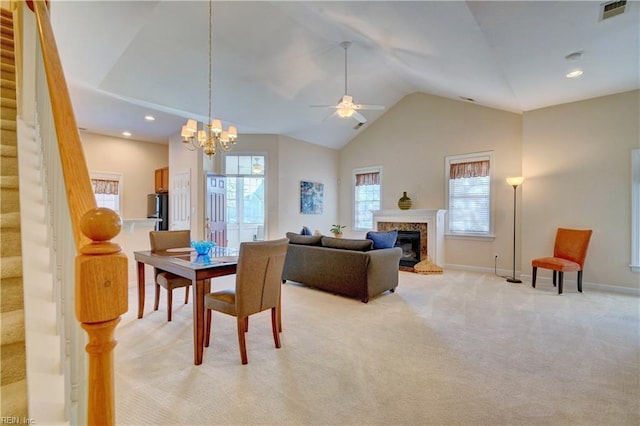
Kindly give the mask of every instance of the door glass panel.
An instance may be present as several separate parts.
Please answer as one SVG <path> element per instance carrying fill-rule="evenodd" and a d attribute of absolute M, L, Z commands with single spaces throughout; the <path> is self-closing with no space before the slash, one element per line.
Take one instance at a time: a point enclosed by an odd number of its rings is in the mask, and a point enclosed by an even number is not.
<path fill-rule="evenodd" d="M 236 247 L 242 242 L 264 239 L 265 219 L 265 173 L 266 157 L 258 155 L 225 155 L 225 173 L 227 177 L 227 185 L 226 198 L 229 246 Z"/>

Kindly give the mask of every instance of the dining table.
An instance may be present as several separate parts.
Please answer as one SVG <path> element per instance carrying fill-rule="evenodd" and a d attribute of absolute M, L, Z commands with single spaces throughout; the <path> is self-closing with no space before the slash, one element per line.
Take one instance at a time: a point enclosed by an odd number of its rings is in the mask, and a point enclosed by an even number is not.
<path fill-rule="evenodd" d="M 238 250 L 224 247 L 213 247 L 208 255 L 199 255 L 190 247 L 153 251 L 134 251 L 134 257 L 137 263 L 138 287 L 138 320 L 144 316 L 145 292 L 145 264 L 161 270 L 169 272 L 192 281 L 194 362 L 195 366 L 202 364 L 203 354 L 205 322 L 204 296 L 210 292 L 212 278 L 235 274 L 238 260 Z"/>

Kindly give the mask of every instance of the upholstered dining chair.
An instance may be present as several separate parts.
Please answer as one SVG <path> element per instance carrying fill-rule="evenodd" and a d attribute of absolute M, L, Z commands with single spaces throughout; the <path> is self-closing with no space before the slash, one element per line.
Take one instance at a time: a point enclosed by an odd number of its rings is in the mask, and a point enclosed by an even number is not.
<path fill-rule="evenodd" d="M 185 304 L 188 304 L 189 293 L 191 281 L 169 272 L 154 268 L 155 282 L 155 289 L 154 310 L 158 310 L 160 293 L 160 287 L 167 289 L 167 320 L 172 321 L 172 293 L 175 288 L 185 287 Z M 175 248 L 184 248 L 189 251 L 191 240 L 189 230 L 178 230 L 176 231 L 150 231 L 149 235 L 150 239 L 151 252 L 157 252 Z"/>
<path fill-rule="evenodd" d="M 211 328 L 211 311 L 213 310 L 237 317 L 237 331 L 242 364 L 248 364 L 245 335 L 248 329 L 248 319 L 250 315 L 270 309 L 271 313 L 272 331 L 276 349 L 281 347 L 278 326 L 278 318 L 280 307 L 280 295 L 283 269 L 288 246 L 288 238 L 258 242 L 244 242 L 240 244 L 236 276 L 235 289 L 222 290 L 205 295 L 206 316 L 205 347 L 209 347 Z"/>
<path fill-rule="evenodd" d="M 555 240 L 553 257 L 546 257 L 533 259 L 531 263 L 533 268 L 532 275 L 532 287 L 535 288 L 537 271 L 538 267 L 554 271 L 552 277 L 554 288 L 556 285 L 556 275 L 558 275 L 558 294 L 562 294 L 563 288 L 563 276 L 564 272 L 577 272 L 577 287 L 579 292 L 582 292 L 582 274 L 587 251 L 592 233 L 592 230 L 580 230 L 561 228 L 558 227 Z"/>

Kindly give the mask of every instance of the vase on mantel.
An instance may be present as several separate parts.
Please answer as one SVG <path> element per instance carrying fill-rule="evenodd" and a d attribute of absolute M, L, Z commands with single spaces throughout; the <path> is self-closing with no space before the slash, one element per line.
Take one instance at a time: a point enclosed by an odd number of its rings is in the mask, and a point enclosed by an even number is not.
<path fill-rule="evenodd" d="M 403 196 L 398 200 L 398 207 L 402 210 L 407 210 L 411 208 L 412 204 L 412 200 L 408 197 L 406 192 L 403 192 Z"/>

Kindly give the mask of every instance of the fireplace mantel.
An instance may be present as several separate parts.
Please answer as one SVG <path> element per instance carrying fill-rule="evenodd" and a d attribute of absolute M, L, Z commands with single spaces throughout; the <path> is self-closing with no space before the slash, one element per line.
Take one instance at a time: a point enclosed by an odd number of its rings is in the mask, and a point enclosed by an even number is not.
<path fill-rule="evenodd" d="M 417 223 L 427 223 L 427 252 L 433 262 L 440 266 L 444 266 L 444 221 L 446 210 L 438 209 L 422 209 L 394 210 L 386 210 L 372 211 L 373 215 L 374 229 L 378 229 L 378 222 Z"/>

